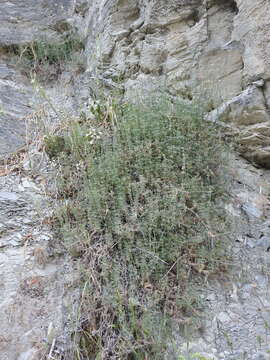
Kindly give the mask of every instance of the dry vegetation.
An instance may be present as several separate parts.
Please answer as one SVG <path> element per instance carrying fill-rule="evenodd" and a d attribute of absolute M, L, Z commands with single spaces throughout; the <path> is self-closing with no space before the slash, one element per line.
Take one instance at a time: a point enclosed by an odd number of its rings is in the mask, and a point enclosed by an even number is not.
<path fill-rule="evenodd" d="M 227 247 L 228 222 L 222 204 L 225 192 L 224 171 L 226 160 L 226 148 L 221 140 L 218 128 L 204 121 L 202 112 L 198 106 L 169 99 L 164 95 L 133 104 L 121 103 L 109 99 L 97 101 L 78 118 L 71 118 L 44 136 L 44 149 L 55 165 L 57 189 L 55 194 L 57 199 L 53 228 L 62 244 L 70 253 L 81 270 L 81 303 L 79 313 L 73 315 L 77 319 L 73 353 L 68 358 L 74 360 L 99 359 L 147 360 L 163 359 L 170 353 L 170 358 L 177 358 L 173 343 L 173 331 L 179 331 L 193 319 L 199 319 L 201 306 L 200 288 L 210 276 L 226 269 L 228 260 Z M 21 49 L 13 49 L 21 69 L 34 77 L 35 82 L 53 79 L 83 46 L 75 37 L 68 37 L 59 43 L 50 44 L 43 42 L 30 44 Z"/>
<path fill-rule="evenodd" d="M 84 44 L 75 33 L 70 32 L 67 33 L 60 39 L 52 41 L 46 38 L 39 40 L 33 41 L 27 44 L 21 45 L 11 45 L 4 48 L 6 55 L 11 58 L 14 65 L 26 76 L 39 81 L 39 83 L 46 83 L 57 80 L 59 76 L 66 68 L 68 64 L 75 70 L 80 71 L 84 70 L 84 61 L 83 56 Z"/>
<path fill-rule="evenodd" d="M 73 359 L 164 359 L 172 339 L 172 328 L 183 326 L 187 320 L 198 316 L 201 304 L 199 289 L 203 279 L 226 268 L 227 259 L 226 248 L 227 219 L 220 204 L 224 196 L 224 184 L 223 167 L 226 151 L 217 128 L 204 122 L 202 114 L 196 106 L 172 101 L 165 97 L 153 98 L 137 105 L 129 104 L 120 105 L 110 100 L 95 104 L 78 119 L 71 119 L 64 132 L 57 134 L 48 134 L 45 138 L 45 148 L 48 155 L 57 165 L 57 196 L 61 204 L 56 210 L 59 237 L 81 268 L 81 279 L 82 293 L 79 324 L 74 339 L 75 345 Z"/>

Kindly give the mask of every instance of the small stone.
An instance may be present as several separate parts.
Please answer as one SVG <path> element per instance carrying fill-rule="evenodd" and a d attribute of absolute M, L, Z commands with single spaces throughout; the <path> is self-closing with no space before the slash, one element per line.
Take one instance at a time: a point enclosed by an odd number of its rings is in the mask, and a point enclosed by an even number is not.
<path fill-rule="evenodd" d="M 265 83 L 263 79 L 259 79 L 261 80 L 254 81 L 253 84 L 254 85 L 257 87 L 263 87 Z"/>
<path fill-rule="evenodd" d="M 12 239 L 11 241 L 10 239 L 9 245 L 13 246 L 14 247 L 21 245 L 20 244 L 16 239 Z"/>
<path fill-rule="evenodd" d="M 246 245 L 250 248 L 252 249 L 256 247 L 256 241 L 252 239 L 248 239 L 246 242 Z"/>
<path fill-rule="evenodd" d="M 42 235 L 38 236 L 38 241 L 45 241 L 45 242 L 50 240 L 52 238 L 50 236 L 45 234 L 40 234 Z"/>
<path fill-rule="evenodd" d="M 34 191 L 39 191 L 39 190 L 35 183 L 26 179 L 25 178 L 22 182 L 23 187 L 29 189 L 36 190 Z"/>
<path fill-rule="evenodd" d="M 139 19 L 133 23 L 130 28 L 132 29 L 130 30 L 134 30 L 133 31 L 139 28 L 144 24 L 144 20 L 143 19 Z"/>
<path fill-rule="evenodd" d="M 116 41 L 120 41 L 126 37 L 130 34 L 130 31 L 128 30 L 123 30 L 112 34 L 112 36 L 114 36 L 116 40 Z M 104 75 L 104 77 L 106 77 L 106 73 L 108 73 L 108 71 L 106 71 Z"/>
<path fill-rule="evenodd" d="M 24 224 L 29 225 L 34 221 L 30 220 L 32 219 L 26 218 L 22 220 Z"/>
<path fill-rule="evenodd" d="M 17 194 L 11 192 L 7 192 L 3 191 L 4 192 L 0 192 L 0 201 L 9 201 L 14 202 L 18 201 L 19 198 Z"/>
<path fill-rule="evenodd" d="M 256 279 L 257 285 L 258 283 L 260 287 L 264 287 L 267 288 L 268 284 L 268 277 L 260 274 L 259 274 L 255 276 L 255 281 Z M 268 303 L 267 307 L 268 305 L 270 308 L 270 303 L 266 302 Z"/>
<path fill-rule="evenodd" d="M 216 295 L 214 293 L 210 293 L 212 294 L 207 295 L 206 300 L 209 301 L 215 301 L 216 299 Z"/>
<path fill-rule="evenodd" d="M 5 228 L 6 230 L 6 226 L 2 223 L 0 223 L 0 234 Z"/>
<path fill-rule="evenodd" d="M 242 205 L 242 207 L 243 211 L 250 217 L 254 217 L 258 218 L 262 217 L 263 213 L 263 212 L 256 207 L 251 203 L 246 203 Z"/>

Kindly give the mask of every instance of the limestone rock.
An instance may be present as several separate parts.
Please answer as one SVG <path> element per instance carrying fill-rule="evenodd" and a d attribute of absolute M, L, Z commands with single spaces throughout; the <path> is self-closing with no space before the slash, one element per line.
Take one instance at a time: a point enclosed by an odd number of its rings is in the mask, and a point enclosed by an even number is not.
<path fill-rule="evenodd" d="M 269 120 L 268 111 L 270 103 L 269 41 L 270 31 L 270 2 L 263 0 L 213 0 L 173 1 L 157 0 L 150 2 L 146 0 L 136 1 L 111 0 L 106 2 L 92 1 L 89 10 L 88 24 L 89 32 L 87 49 L 92 50 L 88 57 L 88 69 L 93 73 L 118 74 L 124 86 L 126 95 L 129 99 L 133 90 L 144 89 L 147 82 L 147 88 L 168 87 L 170 93 L 189 100 L 198 99 L 205 104 L 206 109 L 211 110 L 229 102 L 232 109 L 227 120 L 241 131 L 247 132 L 244 126 L 249 126 L 249 137 L 242 136 L 242 143 L 241 152 L 249 159 L 267 166 L 268 143 L 266 139 L 261 140 L 263 129 L 267 129 Z M 248 95 L 252 83 L 263 90 Z M 263 85 L 255 84 L 256 80 L 264 81 Z"/>
<path fill-rule="evenodd" d="M 240 41 L 243 47 L 244 76 L 246 82 L 257 79 L 259 76 L 267 80 L 270 76 L 270 48 L 269 43 L 270 21 L 270 5 L 269 1 L 261 0 L 237 0 L 237 4 L 239 12 L 235 18 L 232 39 L 235 40 Z"/>
<path fill-rule="evenodd" d="M 0 157 L 14 151 L 18 148 L 24 145 L 25 140 L 24 137 L 24 129 L 25 125 L 24 118 L 31 110 L 29 105 L 32 93 L 31 88 L 23 85 L 20 85 L 19 80 L 21 77 L 19 73 L 7 65 L 0 65 Z"/>
<path fill-rule="evenodd" d="M 45 36 L 56 36 L 56 33 L 50 29 L 50 25 L 54 24 L 58 19 L 67 17 L 73 6 L 73 0 L 57 0 L 53 1 L 51 0 L 47 1 L 41 0 L 29 0 L 19 1 L 15 0 L 11 1 L 4 0 L 0 2 L 0 29 L 1 35 L 0 46 L 15 44 L 24 44 Z"/>
<path fill-rule="evenodd" d="M 239 95 L 235 97 L 210 113 L 208 114 L 207 119 L 214 122 L 225 123 L 230 127 L 237 136 L 237 140 L 239 145 L 239 150 L 244 157 L 265 167 L 270 168 L 270 114 L 268 110 L 263 91 L 255 85 L 251 85 Z"/>
<path fill-rule="evenodd" d="M 46 39 L 47 41 L 60 39 L 61 34 L 64 32 L 74 30 L 76 22 L 69 18 L 74 13 L 75 1 L 71 0 L 27 0 L 21 1 L 15 0 L 11 1 L 3 0 L 0 3 L 0 31 L 1 35 L 0 42 L 0 158 L 18 149 L 24 145 L 25 141 L 25 117 L 37 109 L 34 103 L 34 92 L 29 80 L 16 69 L 17 58 L 15 62 L 11 59 L 13 55 L 22 50 L 26 46 L 33 41 Z"/>
<path fill-rule="evenodd" d="M 270 2 L 266 0 L 59 0 L 1 0 L 0 8 L 0 157 L 21 148 L 25 141 L 25 118 L 34 111 L 34 93 L 29 80 L 11 65 L 7 58 L 8 51 L 44 38 L 58 39 L 65 31 L 75 30 L 86 43 L 84 55 L 87 60 L 87 71 L 75 77 L 68 71 L 62 74 L 58 84 L 47 84 L 45 90 L 58 112 L 64 102 L 69 115 L 74 108 L 81 109 L 88 104 L 90 95 L 95 95 L 96 83 L 102 83 L 102 87 L 123 91 L 125 99 L 135 99 L 134 95 L 143 97 L 155 90 L 163 91 L 166 87 L 173 96 L 179 96 L 187 100 L 199 99 L 208 111 L 207 119 L 219 123 L 224 129 L 236 134 L 240 153 L 247 159 L 270 169 Z M 1 237 L 0 268 L 0 358 L 4 360 L 27 360 L 40 358 L 39 351 L 52 321 L 58 334 L 66 331 L 65 316 L 66 307 L 73 306 L 73 301 L 66 292 L 72 276 L 71 265 L 60 257 L 50 258 L 51 234 L 47 234 L 48 229 L 40 223 L 40 216 L 35 207 L 36 201 L 46 213 L 43 198 L 37 192 L 36 186 L 26 178 L 11 174 L 0 178 L 0 233 Z M 265 224 L 266 230 L 264 235 L 252 223 L 259 224 L 268 214 L 267 194 L 261 194 L 262 177 L 249 163 L 245 170 L 242 157 L 233 170 L 236 184 L 232 194 L 235 201 L 227 206 L 243 225 L 242 238 L 251 237 L 246 243 L 250 245 L 256 232 L 254 243 L 269 238 L 269 223 Z M 243 323 L 235 322 L 232 330 L 229 318 L 218 319 L 228 324 L 237 344 L 237 348 L 252 350 L 250 357 L 254 359 L 256 335 L 250 331 L 246 337 L 247 326 L 257 315 L 258 304 L 254 303 L 253 309 L 245 310 L 255 298 L 250 290 L 240 311 Z M 30 171 L 32 165 L 39 172 L 44 160 L 36 153 L 36 158 L 26 163 L 24 169 Z M 194 351 L 204 351 L 205 356 L 216 358 L 215 352 L 199 342 L 194 345 Z M 223 336 L 218 336 L 225 360 L 230 359 L 227 344 Z M 255 261 L 247 261 L 246 265 L 258 263 L 259 256 L 255 255 Z M 258 248 L 269 248 L 264 240 Z M 261 297 L 266 299 L 269 294 L 267 287 L 267 294 L 261 291 Z M 227 296 L 224 308 L 216 313 L 227 311 Z M 211 305 L 219 301 L 218 294 Z M 265 334 L 265 329 L 260 328 L 260 334 Z M 55 113 L 50 120 L 57 121 Z M 17 325 L 11 328 L 10 323 Z"/>
<path fill-rule="evenodd" d="M 171 94 L 182 97 L 187 100 L 198 99 L 211 111 L 230 101 L 232 109 L 228 121 L 242 133 L 249 134 L 241 136 L 241 151 L 247 158 L 266 166 L 268 161 L 268 143 L 263 130 L 268 128 L 268 111 L 270 104 L 270 49 L 269 45 L 270 23 L 270 2 L 263 0 L 191 0 L 174 0 L 169 2 L 164 0 L 126 0 L 95 1 L 85 0 L 59 0 L 55 1 L 27 0 L 23 2 L 9 1 L 2 1 L 0 5 L 0 24 L 1 36 L 0 47 L 29 43 L 44 36 L 56 38 L 64 31 L 76 29 L 86 41 L 86 55 L 89 72 L 96 78 L 106 79 L 106 84 L 113 88 L 117 85 L 125 91 L 125 96 L 129 98 L 133 90 L 137 92 L 147 84 L 148 89 L 167 87 Z M 7 107 L 10 98 L 16 99 L 16 114 L 8 109 L 9 118 L 2 114 L 0 121 L 11 124 L 12 131 L 7 128 L 3 134 L 0 149 L 1 153 L 7 152 L 23 144 L 23 126 L 15 118 L 22 117 L 29 112 L 27 104 L 29 97 L 20 93 L 9 80 L 12 76 L 12 70 L 3 64 L 0 68 L 0 97 Z M 240 97 L 258 80 L 264 81 L 263 85 L 255 85 L 262 88 L 261 94 L 253 92 L 252 107 L 246 103 L 238 104 L 235 98 Z M 245 130 L 244 125 L 250 127 Z"/>

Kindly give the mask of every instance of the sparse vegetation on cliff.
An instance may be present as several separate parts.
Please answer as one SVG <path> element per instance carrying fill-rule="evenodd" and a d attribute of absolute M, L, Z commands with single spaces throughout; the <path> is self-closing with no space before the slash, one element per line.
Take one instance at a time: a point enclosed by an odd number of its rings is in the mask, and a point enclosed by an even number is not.
<path fill-rule="evenodd" d="M 70 253 L 80 264 L 82 271 L 82 293 L 81 316 L 78 327 L 76 353 L 77 359 L 95 358 L 106 359 L 164 359 L 164 354 L 171 339 L 171 327 L 175 319 L 182 323 L 199 312 L 200 299 L 195 287 L 201 279 L 226 268 L 226 217 L 218 202 L 224 193 L 222 170 L 225 150 L 216 127 L 205 123 L 199 108 L 164 98 L 151 100 L 139 105 L 125 104 L 121 106 L 109 100 L 103 104 L 96 104 L 79 119 L 71 120 L 66 134 L 46 136 L 45 148 L 49 156 L 57 162 L 58 172 L 58 198 L 62 200 L 62 205 L 55 211 L 61 236 Z M 55 144 L 62 145 L 56 149 Z"/>
<path fill-rule="evenodd" d="M 31 77 L 37 77 L 39 82 L 45 82 L 55 80 L 67 65 L 68 63 L 72 63 L 74 69 L 79 68 L 83 68 L 83 57 L 82 52 L 84 49 L 84 43 L 76 34 L 68 32 L 60 39 L 56 40 L 52 40 L 44 37 L 44 39 L 33 41 L 27 44 L 21 45 L 12 45 L 6 48 L 5 50 L 8 55 L 13 58 L 17 68 L 25 75 Z"/>

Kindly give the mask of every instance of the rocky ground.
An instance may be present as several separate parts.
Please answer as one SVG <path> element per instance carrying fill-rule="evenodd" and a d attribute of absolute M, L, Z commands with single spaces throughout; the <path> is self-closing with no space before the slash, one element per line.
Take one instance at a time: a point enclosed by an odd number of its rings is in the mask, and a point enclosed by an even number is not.
<path fill-rule="evenodd" d="M 0 352 L 2 360 L 28 360 L 41 359 L 52 350 L 53 358 L 60 359 L 68 344 L 68 329 L 71 323 L 69 318 L 76 307 L 77 294 L 74 288 L 75 277 L 70 260 L 59 247 L 58 241 L 50 229 L 49 222 L 52 209 L 50 199 L 46 193 L 46 177 L 49 171 L 41 154 L 37 155 L 39 164 L 34 171 L 29 166 L 29 156 L 23 152 L 15 165 L 1 166 L 0 189 L 0 210 L 1 216 L 0 229 L 1 233 L 0 246 L 1 293 L 0 300 Z M 208 359 L 229 360 L 270 360 L 270 299 L 269 295 L 270 243 L 269 198 L 270 172 L 255 167 L 239 157 L 232 157 L 229 175 L 231 181 L 230 200 L 226 205 L 227 210 L 233 217 L 235 224 L 235 234 L 232 246 L 234 260 L 231 271 L 215 279 L 208 279 L 202 292 L 207 308 L 203 315 L 204 321 L 199 333 L 195 337 L 192 333 L 187 344 L 183 338 L 179 338 L 178 353 L 186 356 L 199 353 Z"/>
<path fill-rule="evenodd" d="M 57 241 L 49 228 L 49 207 L 48 200 L 43 188 L 41 179 L 34 180 L 26 174 L 12 173 L 0 176 L 0 231 L 1 235 L 0 244 L 0 269 L 1 273 L 0 290 L 0 357 L 4 360 L 18 359 L 22 360 L 41 359 L 44 353 L 48 353 L 51 347 L 60 352 L 66 340 L 64 331 L 67 319 L 65 315 L 72 305 L 72 299 L 67 300 L 67 289 L 73 277 L 72 268 L 65 258 L 56 249 L 54 243 Z M 55 340 L 61 333 L 62 337 L 57 338 L 57 345 Z"/>
<path fill-rule="evenodd" d="M 46 161 L 42 161 L 42 153 L 35 164 L 39 164 L 34 171 L 29 166 L 29 155 L 22 153 L 17 164 L 1 167 L 0 188 L 0 210 L 1 216 L 0 229 L 1 233 L 0 246 L 1 293 L 0 300 L 0 352 L 2 360 L 28 360 L 41 359 L 52 350 L 53 358 L 59 358 L 68 344 L 68 331 L 69 317 L 74 311 L 76 304 L 76 292 L 73 287 L 75 277 L 72 268 L 71 263 L 59 248 L 57 241 L 49 226 L 51 202 L 46 193 Z M 179 353 L 188 355 L 199 353 L 208 359 L 229 360 L 265 360 L 270 359 L 270 299 L 269 295 L 270 243 L 269 198 L 270 172 L 255 167 L 241 158 L 235 157 L 231 159 L 230 175 L 231 181 L 230 200 L 226 205 L 228 211 L 233 217 L 235 224 L 235 234 L 232 246 L 234 257 L 231 271 L 215 279 L 209 279 L 203 291 L 203 296 L 208 309 L 203 315 L 205 319 L 198 335 L 190 335 L 188 343 L 179 338 Z"/>
<path fill-rule="evenodd" d="M 203 296 L 207 303 L 206 322 L 197 338 L 182 346 L 190 354 L 198 352 L 210 359 L 227 360 L 266 360 L 270 359 L 270 282 L 270 222 L 269 218 L 270 206 L 269 198 L 270 180 L 270 172 L 255 167 L 241 158 L 238 157 L 231 159 L 231 167 L 230 174 L 231 180 L 230 201 L 226 206 L 228 211 L 233 217 L 235 229 L 232 246 L 233 258 L 232 270 L 220 278 L 210 280 L 206 286 L 207 291 Z"/>
<path fill-rule="evenodd" d="M 62 27 L 69 28 L 67 19 L 74 6 L 72 1 L 29 1 L 24 2 L 12 1 L 2 1 L 0 5 L 0 26 L 1 30 L 0 51 L 0 275 L 0 360 L 38 360 L 47 358 L 62 359 L 69 346 L 71 328 L 76 319 L 76 311 L 73 307 L 77 305 L 78 289 L 73 288 L 76 270 L 51 230 L 50 219 L 54 204 L 48 193 L 49 170 L 46 157 L 39 151 L 38 144 L 32 144 L 36 139 L 32 131 L 32 124 L 40 125 L 50 117 L 55 121 L 57 117 L 50 107 L 47 100 L 52 97 L 56 109 L 68 111 L 78 105 L 79 95 L 76 99 L 70 93 L 72 86 L 72 75 L 66 70 L 60 81 L 47 83 L 43 88 L 48 95 L 40 96 L 38 84 L 33 83 L 33 78 L 22 69 L 19 58 L 16 54 L 16 47 L 21 47 L 21 51 L 32 41 L 51 38 L 55 41 L 60 35 Z M 51 115 L 43 113 L 44 108 L 50 108 Z"/>

